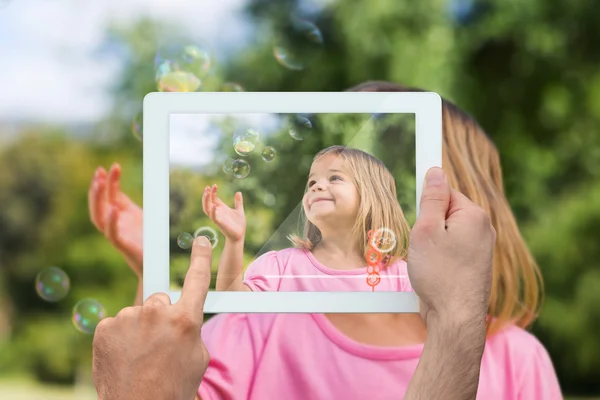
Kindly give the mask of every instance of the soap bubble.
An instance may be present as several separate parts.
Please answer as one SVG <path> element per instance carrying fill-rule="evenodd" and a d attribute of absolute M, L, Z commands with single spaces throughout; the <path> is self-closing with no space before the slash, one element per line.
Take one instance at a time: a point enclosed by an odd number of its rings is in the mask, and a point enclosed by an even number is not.
<path fill-rule="evenodd" d="M 229 175 L 233 173 L 233 162 L 235 161 L 231 158 L 227 158 L 223 163 L 222 168 L 223 172 L 224 172 Z"/>
<path fill-rule="evenodd" d="M 167 71 L 165 72 L 159 72 L 160 76 L 157 79 L 158 90 L 162 92 L 195 92 L 201 87 L 201 80 L 195 76 L 187 72 L 181 71 Z"/>
<path fill-rule="evenodd" d="M 143 140 L 143 117 L 142 113 L 140 113 L 136 115 L 136 116 L 133 120 L 131 128 L 133 134 L 135 138 L 141 141 Z"/>
<path fill-rule="evenodd" d="M 183 232 L 178 236 L 177 241 L 178 246 L 183 249 L 188 249 L 192 246 L 193 242 L 193 238 L 192 235 L 186 232 Z"/>
<path fill-rule="evenodd" d="M 300 141 L 304 139 L 312 130 L 313 127 L 311 122 L 306 116 L 300 115 L 296 115 L 298 116 L 293 116 L 288 119 L 288 128 L 290 136 L 294 139 Z"/>
<path fill-rule="evenodd" d="M 276 204 L 276 200 L 275 196 L 271 193 L 266 192 L 263 198 L 263 203 L 268 207 L 272 207 Z"/>
<path fill-rule="evenodd" d="M 234 160 L 232 164 L 232 170 L 233 176 L 239 179 L 242 179 L 248 176 L 250 172 L 250 166 L 245 160 L 237 159 L 239 160 Z"/>
<path fill-rule="evenodd" d="M 319 54 L 323 47 L 323 38 L 321 32 L 315 25 L 308 21 L 292 18 L 285 26 L 281 26 L 273 48 L 273 55 L 279 64 L 288 69 L 297 71 L 305 69 L 310 62 Z"/>
<path fill-rule="evenodd" d="M 208 74 L 212 65 L 212 56 L 209 49 L 206 45 L 180 44 L 173 44 L 159 50 L 155 58 L 156 78 L 158 90 L 164 92 L 195 92 L 200 88 L 202 81 Z"/>
<path fill-rule="evenodd" d="M 80 301 L 74 306 L 73 311 L 72 320 L 74 325 L 77 330 L 83 333 L 90 334 L 94 333 L 95 329 L 98 324 L 105 316 L 105 310 L 102 304 L 93 299 L 85 299 Z"/>
<path fill-rule="evenodd" d="M 225 92 L 244 92 L 244 88 L 240 85 L 236 83 L 232 82 L 225 82 L 221 87 L 220 91 Z"/>
<path fill-rule="evenodd" d="M 260 134 L 254 129 L 239 129 L 234 134 L 234 148 L 235 152 L 241 156 L 246 156 L 252 152 L 256 146 L 259 140 Z"/>
<path fill-rule="evenodd" d="M 198 228 L 194 233 L 194 238 L 196 238 L 200 236 L 204 236 L 208 238 L 211 244 L 212 248 L 216 247 L 218 243 L 218 237 L 217 232 L 213 229 L 209 227 L 205 226 Z"/>
<path fill-rule="evenodd" d="M 373 274 L 368 274 L 367 279 L 367 283 L 368 285 L 373 287 L 373 291 L 374 289 L 374 287 L 379 284 L 381 279 L 380 274 L 376 273 L 371 273 Z"/>
<path fill-rule="evenodd" d="M 273 147 L 269 146 L 265 147 L 264 148 L 261 155 L 263 160 L 267 162 L 269 162 L 273 161 L 276 155 L 276 151 Z"/>
<path fill-rule="evenodd" d="M 67 274 L 61 269 L 57 267 L 48 267 L 39 272 L 36 277 L 35 288 L 39 296 L 45 301 L 54 302 L 61 300 L 67 295 L 70 289 L 70 280 Z"/>
<path fill-rule="evenodd" d="M 372 247 L 381 253 L 387 253 L 393 250 L 396 246 L 397 242 L 397 238 L 394 232 L 388 228 L 384 227 L 378 229 L 373 232 L 370 241 L 370 246 Z"/>

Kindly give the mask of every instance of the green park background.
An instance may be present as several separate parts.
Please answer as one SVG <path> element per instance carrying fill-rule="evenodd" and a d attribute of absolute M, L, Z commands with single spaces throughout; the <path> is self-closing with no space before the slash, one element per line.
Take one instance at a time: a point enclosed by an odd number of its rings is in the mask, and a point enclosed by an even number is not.
<path fill-rule="evenodd" d="M 254 0 L 247 4 L 246 16 L 254 25 L 252 45 L 216 64 L 200 90 L 217 92 L 225 82 L 235 82 L 248 91 L 342 91 L 367 80 L 386 80 L 437 92 L 474 116 L 497 145 L 501 155 L 506 192 L 523 233 L 543 273 L 546 296 L 541 314 L 531 330 L 548 349 L 566 396 L 600 396 L 600 50 L 600 7 L 592 0 L 549 2 L 544 0 L 479 2 L 470 8 L 439 0 L 410 1 L 380 0 L 329 1 L 317 11 L 304 16 L 318 27 L 324 41 L 320 49 L 304 53 L 305 69 L 286 68 L 273 57 L 273 37 L 292 11 L 302 14 L 301 2 Z M 17 133 L 5 134 L 0 123 L 0 398 L 23 398 L 15 387 L 39 385 L 49 397 L 53 390 L 66 390 L 56 398 L 91 398 L 91 337 L 72 328 L 71 309 L 82 298 L 93 298 L 102 303 L 111 317 L 134 300 L 136 279 L 124 261 L 90 222 L 86 194 L 96 167 L 119 162 L 123 168 L 123 190 L 142 205 L 142 143 L 130 131 L 145 94 L 156 91 L 154 57 L 161 44 L 182 36 L 192 44 L 201 41 L 176 26 L 145 18 L 130 25 L 114 25 L 107 31 L 104 51 L 119 51 L 124 66 L 111 89 L 112 111 L 92 126 L 22 125 Z M 268 186 L 283 206 L 265 206 L 252 180 L 247 181 L 247 209 L 254 219 L 248 233 L 249 259 L 264 241 L 264 233 L 289 214 L 305 184 L 302 180 L 290 182 L 288 172 L 310 164 L 310 158 L 296 159 L 292 148 L 278 142 L 277 167 L 262 171 L 270 177 Z M 201 192 L 208 182 L 188 171 L 175 175 L 171 190 L 178 191 L 178 218 L 172 221 L 172 234 L 210 223 L 201 217 Z M 33 286 L 37 272 L 52 265 L 62 268 L 71 278 L 71 293 L 60 302 L 48 303 L 38 297 Z M 326 129 L 302 142 L 303 154 L 310 155 L 340 138 Z"/>

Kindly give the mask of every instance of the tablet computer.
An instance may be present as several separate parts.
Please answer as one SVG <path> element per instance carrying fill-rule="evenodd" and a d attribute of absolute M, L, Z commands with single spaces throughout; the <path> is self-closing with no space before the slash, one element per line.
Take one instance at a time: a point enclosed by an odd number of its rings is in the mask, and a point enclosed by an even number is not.
<path fill-rule="evenodd" d="M 442 104 L 439 95 L 429 92 L 408 93 L 318 92 L 281 93 L 275 92 L 202 92 L 198 93 L 151 93 L 145 97 L 143 107 L 144 299 L 157 292 L 168 293 L 174 303 L 178 300 L 189 261 L 191 242 L 199 235 L 208 236 L 213 246 L 212 284 L 205 303 L 205 313 L 366 313 L 419 312 L 418 298 L 411 288 L 406 269 L 406 254 L 410 229 L 419 213 L 419 201 L 425 175 L 429 168 L 442 165 Z M 223 258 L 226 242 L 234 243 L 231 227 L 241 220 L 244 224 L 242 246 L 228 246 L 229 258 Z M 210 215 L 203 198 L 217 201 L 230 219 L 225 221 Z M 229 259 L 242 260 L 237 267 L 226 263 Z M 242 194 L 241 206 L 234 201 L 237 192 Z M 227 274 L 232 268 L 237 274 Z"/>

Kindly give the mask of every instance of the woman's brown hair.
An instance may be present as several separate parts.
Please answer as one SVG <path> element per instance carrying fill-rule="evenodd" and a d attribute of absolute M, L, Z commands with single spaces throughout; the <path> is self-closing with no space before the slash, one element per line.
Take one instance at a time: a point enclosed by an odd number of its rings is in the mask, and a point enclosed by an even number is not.
<path fill-rule="evenodd" d="M 487 212 L 497 233 L 493 259 L 493 279 L 489 310 L 488 335 L 492 335 L 511 323 L 526 329 L 537 317 L 543 296 L 543 281 L 537 264 L 526 244 L 520 232 L 514 215 L 504 193 L 501 167 L 499 154 L 495 146 L 483 130 L 472 117 L 447 100 L 442 100 L 443 148 L 442 166 L 448 176 L 451 186 L 461 192 Z M 388 82 L 372 81 L 353 87 L 348 91 L 375 92 L 423 92 L 419 89 L 409 88 Z"/>

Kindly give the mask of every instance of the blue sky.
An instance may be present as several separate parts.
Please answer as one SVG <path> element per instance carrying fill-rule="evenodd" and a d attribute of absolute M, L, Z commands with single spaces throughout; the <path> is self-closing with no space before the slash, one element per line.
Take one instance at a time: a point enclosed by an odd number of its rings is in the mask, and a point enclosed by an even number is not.
<path fill-rule="evenodd" d="M 104 38 L 104 34 L 109 23 L 115 21 L 128 25 L 146 14 L 161 21 L 180 23 L 199 39 L 208 42 L 216 52 L 226 51 L 251 39 L 250 28 L 240 13 L 247 0 L 221 0 L 215 1 L 189 0 L 0 0 L 0 124 L 17 121 L 63 123 L 83 123 L 92 122 L 102 117 L 111 105 L 105 91 L 118 72 L 120 64 L 118 59 L 99 59 L 91 57 Z"/>

